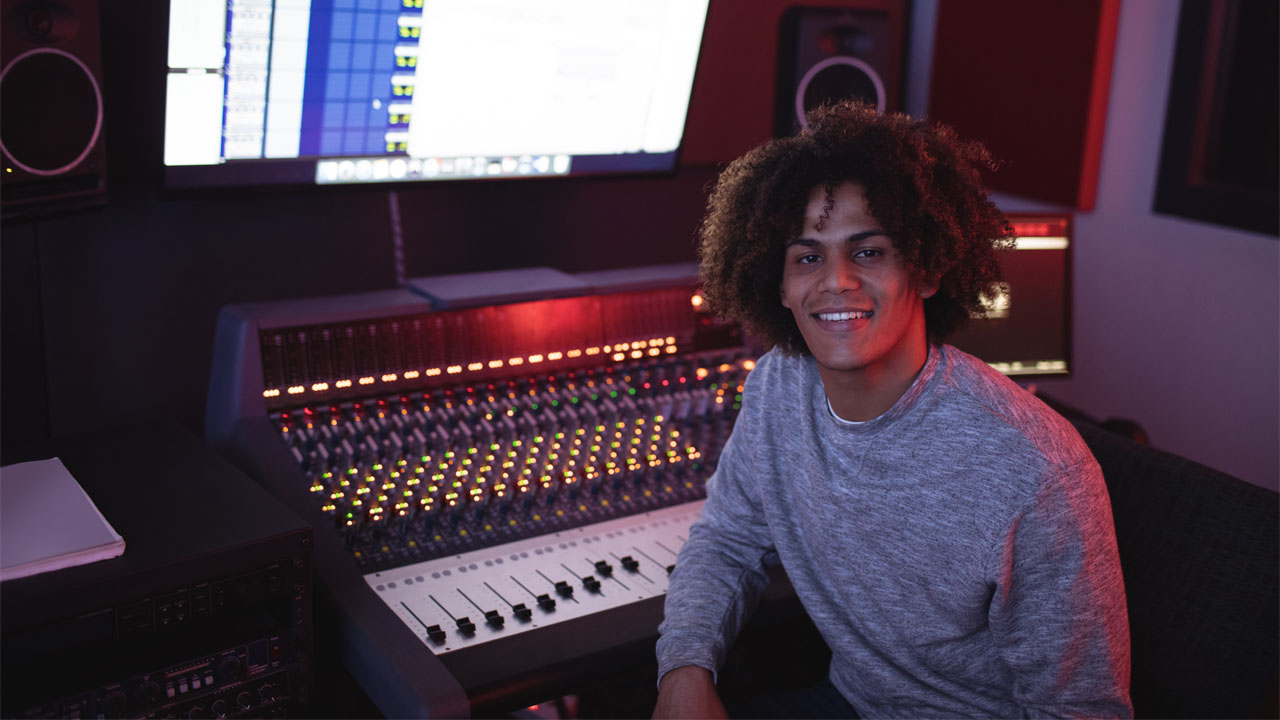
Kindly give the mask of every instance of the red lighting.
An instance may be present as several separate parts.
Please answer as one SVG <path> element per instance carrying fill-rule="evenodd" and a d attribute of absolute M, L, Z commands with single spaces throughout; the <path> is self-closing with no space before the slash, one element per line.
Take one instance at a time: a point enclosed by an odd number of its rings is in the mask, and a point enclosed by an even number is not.
<path fill-rule="evenodd" d="M 663 387 L 665 387 L 669 386 L 669 382 L 667 379 L 663 379 L 661 383 Z"/>

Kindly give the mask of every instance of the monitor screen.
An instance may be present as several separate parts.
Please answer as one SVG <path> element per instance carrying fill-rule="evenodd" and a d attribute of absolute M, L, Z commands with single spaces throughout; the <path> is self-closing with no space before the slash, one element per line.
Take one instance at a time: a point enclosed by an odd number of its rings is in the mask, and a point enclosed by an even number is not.
<path fill-rule="evenodd" d="M 295 184 L 346 184 L 666 172 L 675 168 L 709 0 L 217 0 L 170 0 L 164 157 L 166 183 L 171 187 Z"/>
<path fill-rule="evenodd" d="M 1065 375 L 1070 372 L 1071 305 L 1070 260 L 1071 225 L 1069 215 L 1038 215 L 1007 213 L 1016 238 L 1016 247 L 1000 257 L 1003 279 L 995 295 L 984 300 L 984 312 L 971 318 L 969 323 L 947 341 L 979 358 L 1009 376 L 1044 376 Z"/>

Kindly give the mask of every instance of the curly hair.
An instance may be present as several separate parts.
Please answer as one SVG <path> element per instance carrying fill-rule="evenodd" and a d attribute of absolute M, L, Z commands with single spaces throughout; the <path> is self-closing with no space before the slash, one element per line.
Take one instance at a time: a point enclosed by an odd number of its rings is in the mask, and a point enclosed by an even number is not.
<path fill-rule="evenodd" d="M 940 290 L 924 302 L 928 341 L 941 342 L 981 308 L 980 299 L 993 293 L 999 274 L 997 251 L 1013 246 L 1008 220 L 988 198 L 977 166 L 995 167 L 991 156 L 979 143 L 963 141 L 949 128 L 898 114 L 880 114 L 867 105 L 848 101 L 809 112 L 806 129 L 795 136 L 770 140 L 729 164 L 719 175 L 700 229 L 700 273 L 707 305 L 720 316 L 740 322 L 770 345 L 791 353 L 809 353 L 791 312 L 779 302 L 786 244 L 800 233 L 811 191 L 824 186 L 829 194 L 838 186 L 849 181 L 863 186 L 870 211 L 918 279 L 938 280 Z"/>

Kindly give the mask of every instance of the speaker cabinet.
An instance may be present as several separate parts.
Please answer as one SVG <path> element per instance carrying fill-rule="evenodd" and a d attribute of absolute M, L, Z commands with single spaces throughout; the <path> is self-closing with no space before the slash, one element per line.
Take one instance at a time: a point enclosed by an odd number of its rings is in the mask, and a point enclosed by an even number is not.
<path fill-rule="evenodd" d="M 846 3 L 840 7 L 791 7 L 785 11 L 779 24 L 778 66 L 775 102 L 774 135 L 781 136 L 794 133 L 805 125 L 804 113 L 822 104 L 848 99 L 861 99 L 883 111 L 898 111 L 901 106 L 903 58 L 905 54 L 903 2 L 883 0 Z"/>
<path fill-rule="evenodd" d="M 962 138 L 982 141 L 1003 166 L 984 176 L 991 188 L 1086 211 L 1094 207 L 1119 12 L 1120 0 L 1072 0 L 1068 2 L 1028 2 L 1024 0 L 983 0 L 980 11 L 969 0 L 939 0 L 929 106 L 930 118 L 953 127 Z"/>
<path fill-rule="evenodd" d="M 97 1 L 83 0 L 0 0 L 0 129 L 0 153 L 2 157 L 0 204 L 6 218 L 97 203 L 105 199 L 105 149 L 103 137 L 103 98 Z"/>

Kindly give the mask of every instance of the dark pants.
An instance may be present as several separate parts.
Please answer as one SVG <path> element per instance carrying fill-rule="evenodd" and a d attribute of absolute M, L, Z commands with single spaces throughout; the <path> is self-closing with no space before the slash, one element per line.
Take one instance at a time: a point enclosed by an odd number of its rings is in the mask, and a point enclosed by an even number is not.
<path fill-rule="evenodd" d="M 856 710 L 845 699 L 830 681 L 825 679 L 806 688 L 764 693 L 750 697 L 743 701 L 729 704 L 727 708 L 730 717 L 735 719 L 744 718 L 810 718 L 815 719 L 858 718 Z"/>

